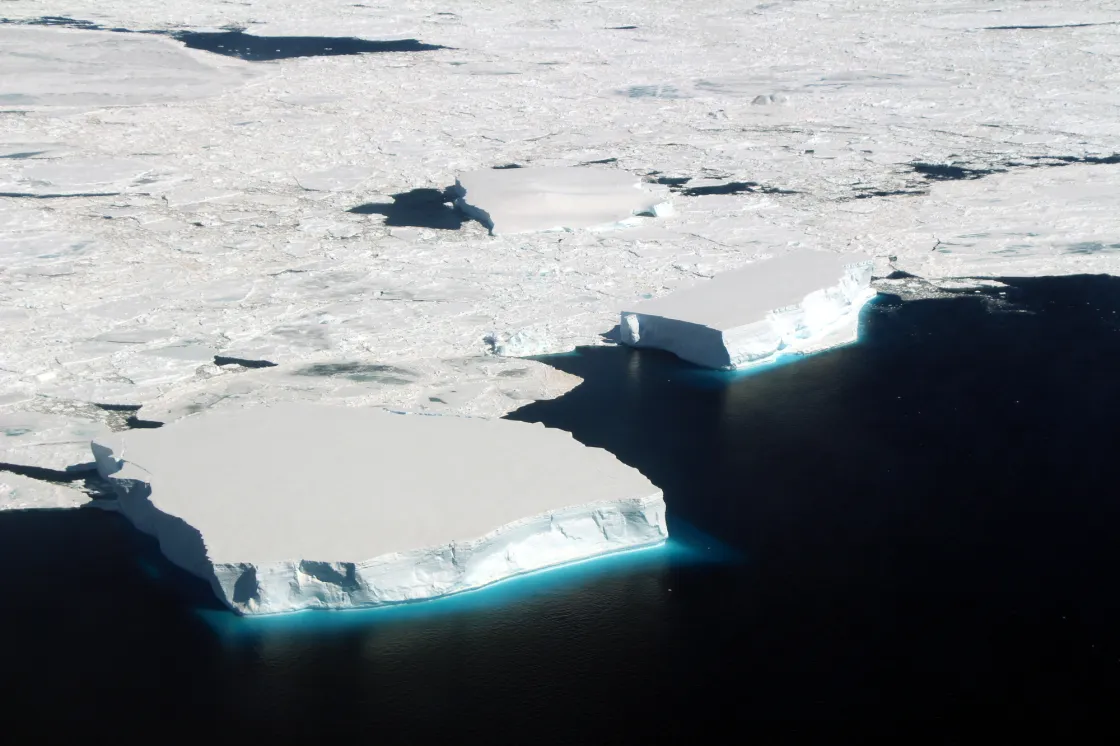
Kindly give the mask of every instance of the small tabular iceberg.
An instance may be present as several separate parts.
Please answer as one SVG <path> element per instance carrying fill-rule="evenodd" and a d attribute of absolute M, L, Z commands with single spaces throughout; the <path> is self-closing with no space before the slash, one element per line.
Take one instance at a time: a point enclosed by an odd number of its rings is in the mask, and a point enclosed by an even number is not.
<path fill-rule="evenodd" d="M 460 174 L 453 188 L 458 208 L 484 225 L 493 235 L 531 232 L 611 227 L 625 224 L 637 215 L 664 216 L 672 210 L 664 191 L 647 191 L 639 177 L 621 170 L 594 168 L 560 167 L 489 169 Z"/>
<path fill-rule="evenodd" d="M 698 365 L 719 369 L 739 369 L 768 362 L 780 355 L 810 353 L 855 341 L 860 308 L 877 294 L 870 287 L 872 263 L 869 257 L 810 251 L 801 251 L 721 274 L 708 281 L 653 300 L 641 302 L 621 314 L 621 341 L 632 346 L 664 349 Z"/>
<path fill-rule="evenodd" d="M 240 614 L 266 614 L 304 609 L 365 607 L 420 600 L 477 588 L 515 575 L 613 552 L 656 544 L 667 538 L 663 496 L 653 483 L 603 450 L 583 446 L 564 431 L 514 421 L 400 414 L 379 410 L 292 403 L 188 417 L 159 429 L 116 434 L 92 443 L 98 470 L 114 486 L 121 511 L 139 529 L 156 537 L 166 558 L 210 583 L 218 597 Z"/>

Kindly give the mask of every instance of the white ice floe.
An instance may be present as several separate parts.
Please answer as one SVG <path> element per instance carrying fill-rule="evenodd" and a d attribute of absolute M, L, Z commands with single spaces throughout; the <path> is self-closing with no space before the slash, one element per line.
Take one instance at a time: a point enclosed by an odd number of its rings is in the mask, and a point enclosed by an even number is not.
<path fill-rule="evenodd" d="M 86 493 L 63 484 L 47 482 L 29 477 L 0 470 L 0 510 L 59 509 L 77 508 L 88 504 L 90 499 Z"/>
<path fill-rule="evenodd" d="M 627 345 L 665 349 L 690 362 L 717 369 L 737 369 L 772 361 L 777 355 L 813 352 L 855 340 L 860 309 L 876 294 L 870 287 L 872 264 L 870 258 L 815 251 L 801 251 L 717 275 L 712 279 L 657 299 L 641 302 L 621 314 L 621 338 Z"/>
<path fill-rule="evenodd" d="M 394 413 L 380 409 L 332 407 L 299 403 L 268 406 L 188 417 L 159 430 L 133 431 L 95 440 L 93 449 L 99 470 L 119 495 L 119 510 L 141 530 L 155 536 L 168 559 L 211 583 L 217 596 L 239 613 L 262 614 L 313 608 L 363 607 L 426 599 L 481 587 L 518 574 L 613 552 L 657 544 L 667 537 L 663 496 L 647 479 L 603 450 L 583 446 L 563 431 L 513 421 Z"/>
<path fill-rule="evenodd" d="M 667 215 L 672 209 L 665 192 L 647 190 L 640 179 L 632 174 L 616 169 L 564 167 L 485 169 L 462 174 L 456 180 L 456 206 L 488 228 L 493 235 L 591 228 L 615 227 L 627 224 L 637 215 Z"/>
<path fill-rule="evenodd" d="M 206 55 L 187 49 L 171 40 L 154 35 L 13 26 L 0 27 L 0 66 L 5 82 L 0 104 L 40 107 L 91 108 L 95 107 L 178 102 L 213 96 L 228 88 L 258 77 L 263 71 L 240 61 Z"/>

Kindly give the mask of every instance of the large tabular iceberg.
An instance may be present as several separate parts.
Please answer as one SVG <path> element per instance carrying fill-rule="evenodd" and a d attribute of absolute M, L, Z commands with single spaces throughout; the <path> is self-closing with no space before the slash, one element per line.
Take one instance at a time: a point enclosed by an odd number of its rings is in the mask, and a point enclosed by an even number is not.
<path fill-rule="evenodd" d="M 621 314 L 621 340 L 631 346 L 661 348 L 698 365 L 720 369 L 737 369 L 765 363 L 783 354 L 804 354 L 855 341 L 860 308 L 876 294 L 870 287 L 872 261 L 867 257 L 812 251 L 801 251 L 718 275 L 709 281 L 653 300 L 642 302 Z"/>
<path fill-rule="evenodd" d="M 564 431 L 513 421 L 393 413 L 388 411 L 291 403 L 189 417 L 160 429 L 128 432 L 93 441 L 97 468 L 116 490 L 121 512 L 141 530 L 155 536 L 168 559 L 210 583 L 218 597 L 240 614 L 265 614 L 312 608 L 364 607 L 427 599 L 480 587 L 522 573 L 613 552 L 656 544 L 667 538 L 663 494 L 642 475 L 603 450 L 582 446 Z"/>

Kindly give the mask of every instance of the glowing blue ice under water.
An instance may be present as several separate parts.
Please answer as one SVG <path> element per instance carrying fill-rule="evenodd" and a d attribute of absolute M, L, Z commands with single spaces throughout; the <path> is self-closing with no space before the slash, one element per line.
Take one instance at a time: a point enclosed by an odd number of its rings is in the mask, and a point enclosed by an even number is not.
<path fill-rule="evenodd" d="M 732 563 L 742 560 L 739 552 L 678 519 L 671 518 L 673 536 L 660 544 L 621 551 L 516 575 L 480 588 L 427 600 L 353 609 L 312 609 L 280 614 L 240 616 L 225 609 L 196 609 L 197 615 L 222 637 L 234 641 L 267 632 L 324 633 L 387 622 L 422 618 L 511 605 L 569 590 L 603 577 L 674 567 L 707 564 Z"/>

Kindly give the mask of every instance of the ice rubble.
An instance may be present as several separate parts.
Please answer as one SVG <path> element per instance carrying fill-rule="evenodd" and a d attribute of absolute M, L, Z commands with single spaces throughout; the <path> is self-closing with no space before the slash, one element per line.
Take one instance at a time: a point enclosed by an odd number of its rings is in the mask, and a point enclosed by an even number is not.
<path fill-rule="evenodd" d="M 664 216 L 672 209 L 665 192 L 647 191 L 638 177 L 620 170 L 595 168 L 557 167 L 489 169 L 460 174 L 455 183 L 456 206 L 488 228 L 495 235 L 571 229 L 611 227 L 626 223 L 636 215 Z"/>
<path fill-rule="evenodd" d="M 860 308 L 876 294 L 870 287 L 873 266 L 870 257 L 814 251 L 800 251 L 721 274 L 708 281 L 654 300 L 642 302 L 621 314 L 621 340 L 631 346 L 661 348 L 698 365 L 720 369 L 738 369 L 771 361 L 779 354 L 809 353 L 855 340 Z"/>
<path fill-rule="evenodd" d="M 141 530 L 155 536 L 168 559 L 207 581 L 231 609 L 244 614 L 267 614 L 311 608 L 363 607 L 426 599 L 476 588 L 521 573 L 617 551 L 656 544 L 667 537 L 662 493 L 637 471 L 622 464 L 604 450 L 582 446 L 564 431 L 513 421 L 394 413 L 386 410 L 289 403 L 187 417 L 158 430 L 128 432 L 93 441 L 98 471 L 114 486 L 121 512 Z"/>

